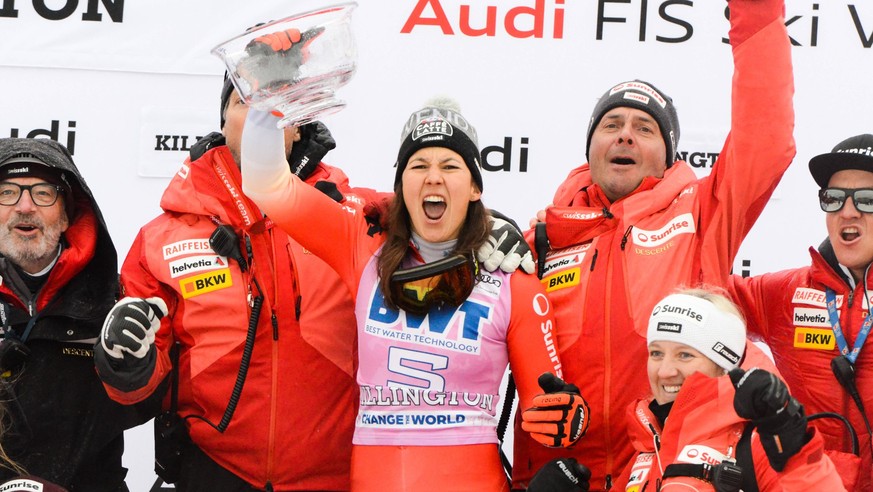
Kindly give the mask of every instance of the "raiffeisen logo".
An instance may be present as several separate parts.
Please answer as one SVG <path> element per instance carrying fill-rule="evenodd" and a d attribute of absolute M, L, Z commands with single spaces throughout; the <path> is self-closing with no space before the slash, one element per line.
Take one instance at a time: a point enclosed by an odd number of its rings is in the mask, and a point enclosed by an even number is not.
<path fill-rule="evenodd" d="M 543 38 L 562 39 L 564 35 L 564 0 L 505 1 L 497 2 L 493 5 L 472 5 L 461 4 L 457 10 L 446 10 L 443 6 L 441 0 L 418 0 L 400 31 L 404 34 L 412 33 L 414 29 L 425 29 L 437 27 L 446 35 L 458 34 L 473 37 L 506 35 L 516 38 Z"/>

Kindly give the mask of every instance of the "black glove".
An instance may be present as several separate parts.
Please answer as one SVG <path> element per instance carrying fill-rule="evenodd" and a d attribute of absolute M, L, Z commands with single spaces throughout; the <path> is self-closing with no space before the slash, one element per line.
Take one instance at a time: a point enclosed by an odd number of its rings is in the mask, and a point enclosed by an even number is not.
<path fill-rule="evenodd" d="M 549 447 L 569 447 L 585 434 L 588 428 L 590 408 L 588 404 L 580 394 L 578 389 L 575 385 L 566 383 L 552 373 L 544 373 L 538 379 L 538 383 L 545 393 L 534 397 L 533 402 L 534 407 L 524 411 L 522 415 L 522 429 L 530 433 L 532 438 Z"/>
<path fill-rule="evenodd" d="M 544 465 L 531 480 L 526 492 L 565 492 L 588 491 L 590 486 L 588 482 L 591 476 L 590 470 L 573 458 L 557 458 Z"/>
<path fill-rule="evenodd" d="M 168 311 L 165 303 L 159 296 L 147 299 L 127 297 L 117 303 L 110 311 L 102 327 L 99 340 L 95 346 L 95 363 L 101 376 L 110 385 L 126 390 L 142 387 L 148 382 L 156 361 L 155 334 L 160 326 L 160 319 L 166 315 Z"/>
<path fill-rule="evenodd" d="M 319 120 L 299 127 L 300 140 L 293 143 L 288 160 L 292 172 L 303 180 L 309 177 L 328 152 L 336 147 L 336 143 L 327 127 Z"/>
<path fill-rule="evenodd" d="M 740 417 L 751 420 L 756 427 L 772 468 L 778 472 L 783 470 L 788 460 L 806 444 L 810 437 L 807 432 L 807 421 L 803 407 L 796 399 L 791 396 L 785 383 L 773 374 L 754 367 L 747 372 L 738 368 L 730 371 L 729 376 L 736 389 L 734 400 L 735 411 Z"/>
<path fill-rule="evenodd" d="M 482 245 L 477 252 L 477 257 L 486 271 L 493 272 L 499 268 L 506 273 L 512 273 L 520 267 L 527 273 L 532 274 L 536 272 L 536 266 L 532 258 L 531 252 L 518 226 L 509 219 L 498 212 L 491 210 L 492 217 L 490 234 L 487 242 Z"/>

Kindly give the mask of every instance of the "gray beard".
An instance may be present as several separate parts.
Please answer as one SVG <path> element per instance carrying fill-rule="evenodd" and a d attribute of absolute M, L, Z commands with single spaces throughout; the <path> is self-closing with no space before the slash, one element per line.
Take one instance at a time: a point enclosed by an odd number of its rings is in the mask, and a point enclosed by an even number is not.
<path fill-rule="evenodd" d="M 68 223 L 67 218 L 63 214 L 56 224 L 49 226 L 42 225 L 42 236 L 35 238 L 22 238 L 13 232 L 14 220 L 0 227 L 0 254 L 26 270 L 35 268 L 40 269 L 51 263 L 57 253 L 61 235 L 66 230 Z"/>

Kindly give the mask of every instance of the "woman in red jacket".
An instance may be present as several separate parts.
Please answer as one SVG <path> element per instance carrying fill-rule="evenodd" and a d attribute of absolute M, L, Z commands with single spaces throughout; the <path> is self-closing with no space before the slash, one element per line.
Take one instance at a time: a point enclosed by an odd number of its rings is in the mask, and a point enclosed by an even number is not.
<path fill-rule="evenodd" d="M 736 307 L 725 297 L 709 290 L 684 290 L 666 297 L 654 307 L 648 323 L 647 338 L 648 355 L 647 372 L 652 396 L 630 405 L 628 413 L 628 432 L 637 453 L 615 484 L 615 490 L 638 491 L 696 490 L 700 491 L 749 489 L 752 482 L 762 491 L 803 490 L 845 490 L 832 462 L 823 453 L 822 439 L 808 423 L 802 405 L 788 393 L 786 385 L 772 373 L 756 368 L 746 371 L 737 368 L 745 352 L 746 326 Z M 578 474 L 583 469 L 571 459 L 553 461 L 534 478 L 527 492 L 587 489 L 586 484 L 560 487 L 564 468 Z"/>

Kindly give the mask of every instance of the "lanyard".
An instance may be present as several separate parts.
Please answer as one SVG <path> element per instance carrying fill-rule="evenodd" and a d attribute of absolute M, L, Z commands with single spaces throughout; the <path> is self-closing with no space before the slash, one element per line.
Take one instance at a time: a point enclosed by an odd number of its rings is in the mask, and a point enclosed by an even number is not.
<path fill-rule="evenodd" d="M 842 330 L 836 307 L 836 297 L 834 291 L 828 288 L 826 291 L 826 303 L 832 329 L 841 354 L 847 357 L 850 362 L 854 364 L 864 344 L 873 324 L 873 306 L 865 318 L 860 331 L 853 347 L 850 352 L 848 347 L 848 343 Z"/>

